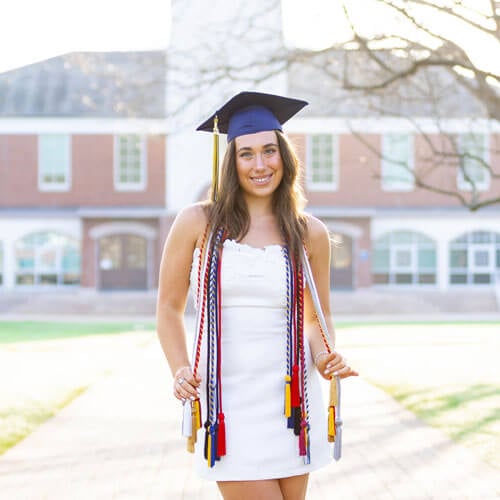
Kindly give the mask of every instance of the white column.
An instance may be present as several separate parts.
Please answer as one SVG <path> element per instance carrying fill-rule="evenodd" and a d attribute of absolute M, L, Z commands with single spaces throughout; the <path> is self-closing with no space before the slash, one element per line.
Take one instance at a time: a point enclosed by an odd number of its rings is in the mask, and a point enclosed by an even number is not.
<path fill-rule="evenodd" d="M 437 247 L 437 285 L 440 290 L 444 290 L 448 289 L 449 285 L 449 241 L 445 238 L 441 237 L 436 241 Z"/>
<path fill-rule="evenodd" d="M 258 90 L 271 93 L 287 94 L 287 79 L 283 72 L 257 85 L 252 81 L 273 68 L 258 65 L 267 56 L 283 47 L 281 8 L 280 3 L 273 0 L 256 0 L 252 2 L 245 0 L 185 0 L 172 3 L 172 21 L 171 38 L 167 58 L 166 112 L 170 123 L 167 143 L 166 208 L 173 213 L 195 200 L 210 182 L 212 166 L 212 138 L 210 133 L 195 131 L 197 125 L 207 118 L 232 95 L 244 90 Z M 213 82 L 215 68 L 219 68 L 218 76 L 223 74 L 226 66 L 243 68 L 228 78 L 219 76 Z M 221 151 L 225 146 L 226 138 L 221 136 Z M 269 33 L 273 29 L 275 36 L 262 33 Z M 265 37 L 267 42 L 258 41 Z"/>
<path fill-rule="evenodd" d="M 7 289 L 12 289 L 15 285 L 15 272 L 16 268 L 15 251 L 14 245 L 16 240 L 10 239 L 3 239 L 3 259 L 4 263 L 3 270 L 4 275 L 3 276 L 4 287 Z"/>

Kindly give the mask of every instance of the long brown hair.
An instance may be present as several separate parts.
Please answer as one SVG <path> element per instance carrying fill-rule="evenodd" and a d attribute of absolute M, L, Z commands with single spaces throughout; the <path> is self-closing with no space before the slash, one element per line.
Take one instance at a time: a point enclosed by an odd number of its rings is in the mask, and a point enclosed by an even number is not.
<path fill-rule="evenodd" d="M 276 131 L 277 139 L 283 165 L 283 178 L 273 195 L 272 208 L 285 242 L 289 245 L 291 253 L 298 259 L 302 253 L 302 246 L 307 230 L 306 218 L 302 211 L 305 205 L 305 199 L 299 180 L 300 163 L 292 145 L 285 135 L 279 131 Z M 250 218 L 247 206 L 240 186 L 236 168 L 236 154 L 235 139 L 228 144 L 221 168 L 219 191 L 216 202 L 207 205 L 207 212 L 209 224 L 212 230 L 223 227 L 229 238 L 240 240 L 248 233 L 250 222 Z"/>

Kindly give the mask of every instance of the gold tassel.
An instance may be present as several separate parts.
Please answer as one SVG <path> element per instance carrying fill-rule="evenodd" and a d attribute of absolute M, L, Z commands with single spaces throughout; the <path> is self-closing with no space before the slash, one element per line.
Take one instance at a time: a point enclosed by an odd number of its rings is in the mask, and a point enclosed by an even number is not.
<path fill-rule="evenodd" d="M 335 407 L 333 406 L 329 406 L 328 413 L 328 442 L 334 442 L 336 433 L 335 428 Z"/>
<path fill-rule="evenodd" d="M 332 377 L 330 381 L 329 405 L 330 406 L 336 406 L 338 405 L 338 401 L 337 386 L 335 377 Z"/>
<path fill-rule="evenodd" d="M 217 114 L 214 118 L 213 137 L 213 160 L 212 183 L 212 202 L 216 202 L 218 193 L 219 167 L 219 140 L 218 119 Z"/>
<path fill-rule="evenodd" d="M 286 417 L 291 417 L 292 413 L 291 408 L 291 379 L 290 375 L 286 375 L 285 378 L 285 409 L 284 413 Z"/>
<path fill-rule="evenodd" d="M 328 414 L 328 442 L 334 442 L 336 433 L 335 426 L 335 408 L 338 404 L 338 399 L 337 386 L 335 377 L 332 377 L 330 381 L 329 405 Z"/>
<path fill-rule="evenodd" d="M 197 432 L 201 427 L 201 411 L 199 399 L 191 403 L 192 434 L 187 439 L 187 451 L 194 454 L 195 449 L 195 445 L 197 441 Z"/>
<path fill-rule="evenodd" d="M 212 467 L 212 437 L 210 433 L 209 433 L 207 437 L 207 459 L 208 467 Z"/>

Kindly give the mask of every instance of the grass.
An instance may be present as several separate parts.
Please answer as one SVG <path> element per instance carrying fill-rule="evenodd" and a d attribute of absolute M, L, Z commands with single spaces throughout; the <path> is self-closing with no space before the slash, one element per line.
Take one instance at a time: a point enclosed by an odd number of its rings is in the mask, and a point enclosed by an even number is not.
<path fill-rule="evenodd" d="M 41 341 L 52 339 L 60 339 L 100 334 L 122 333 L 126 331 L 143 330 L 154 330 L 154 324 L 118 323 L 78 323 L 27 321 L 28 322 L 0 321 L 0 344 L 24 342 Z"/>
<path fill-rule="evenodd" d="M 5 408 L 0 414 L 0 421 L 2 425 L 0 433 L 0 455 L 23 439 L 39 426 L 72 401 L 86 390 L 88 386 L 84 386 L 75 388 L 59 399 L 48 401 L 35 400 L 25 401 L 25 404 L 14 407 Z"/>
<path fill-rule="evenodd" d="M 460 324 L 413 323 L 409 324 L 381 324 L 337 326 L 337 347 L 360 372 L 363 377 L 392 395 L 395 399 L 425 422 L 442 430 L 453 440 L 475 450 L 481 458 L 496 467 L 500 467 L 500 371 L 498 367 L 498 349 L 500 342 L 500 323 L 474 323 Z"/>
<path fill-rule="evenodd" d="M 148 327 L 129 323 L 79 323 L 15 322 L 0 322 L 0 376 L 3 382 L 0 386 L 0 455 L 17 443 L 81 394 L 96 381 L 110 374 L 136 355 L 138 349 L 152 341 L 154 334 Z"/>

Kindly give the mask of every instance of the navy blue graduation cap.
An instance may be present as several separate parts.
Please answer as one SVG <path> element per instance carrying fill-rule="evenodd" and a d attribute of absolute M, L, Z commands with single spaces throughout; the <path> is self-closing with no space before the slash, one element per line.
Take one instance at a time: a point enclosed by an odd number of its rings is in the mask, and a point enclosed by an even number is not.
<path fill-rule="evenodd" d="M 218 182 L 218 132 L 227 134 L 228 142 L 239 136 L 272 130 L 282 130 L 282 125 L 308 104 L 306 101 L 272 94 L 245 91 L 234 96 L 196 129 L 196 130 L 214 132 L 213 178 L 212 183 L 212 200 L 216 201 Z"/>

